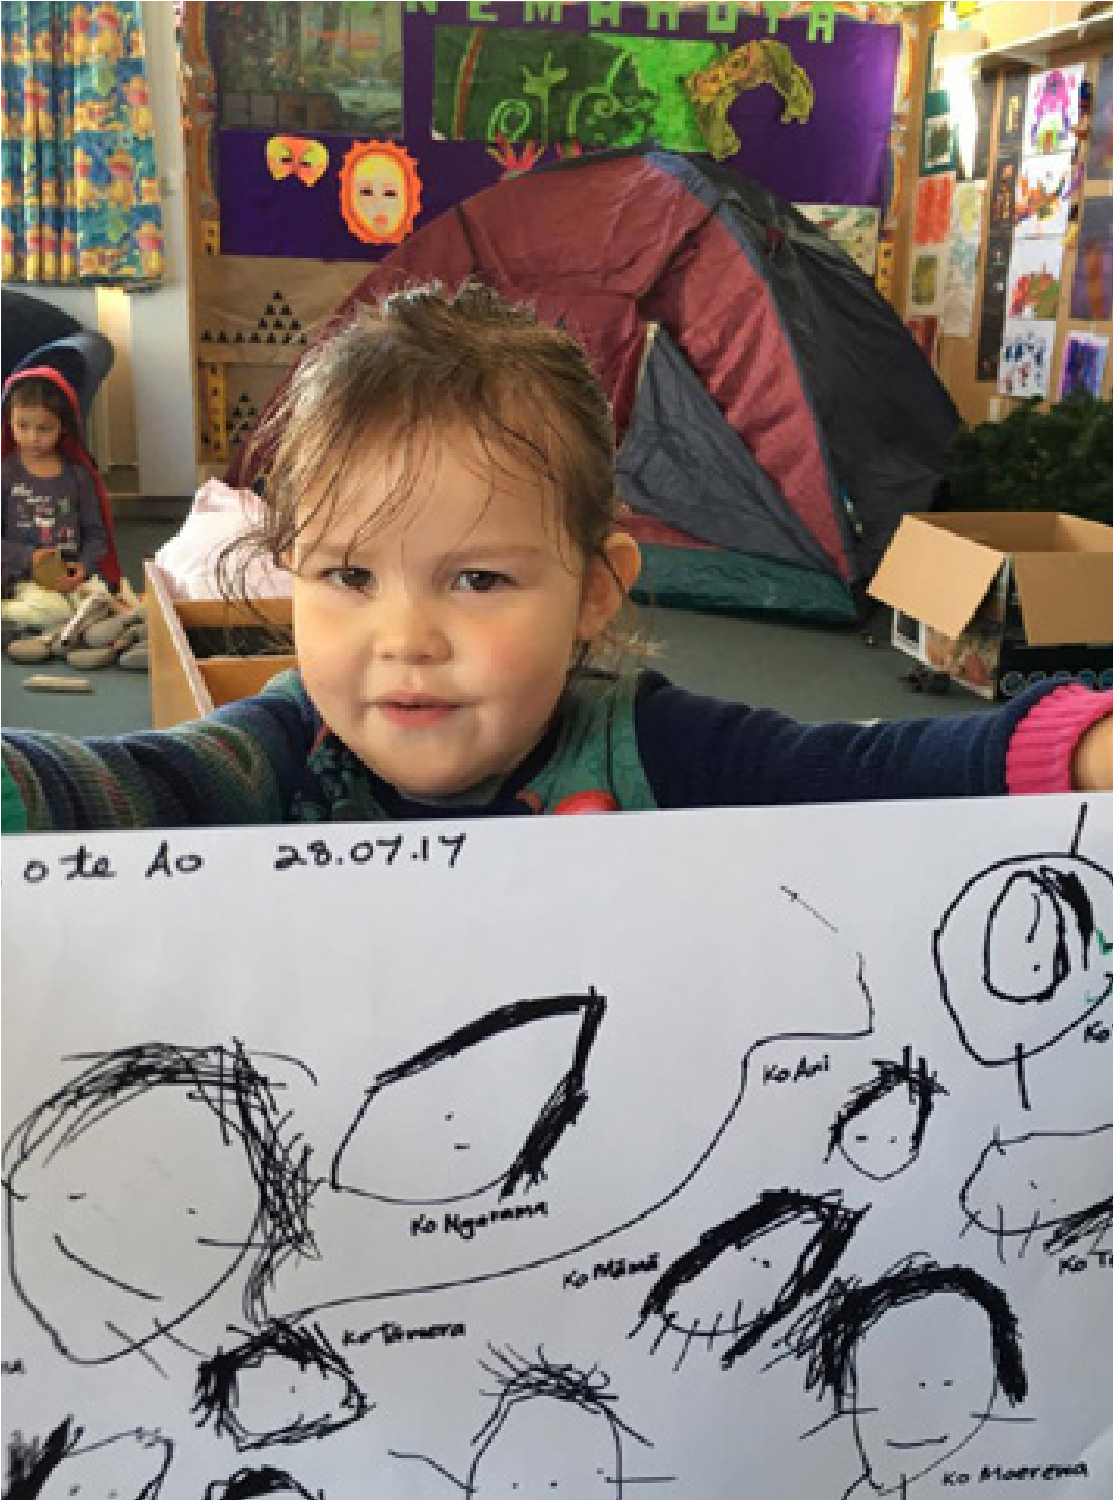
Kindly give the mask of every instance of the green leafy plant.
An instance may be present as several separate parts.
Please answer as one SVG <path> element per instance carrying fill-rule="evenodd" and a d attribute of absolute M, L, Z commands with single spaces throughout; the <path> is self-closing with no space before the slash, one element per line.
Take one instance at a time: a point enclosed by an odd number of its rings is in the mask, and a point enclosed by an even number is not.
<path fill-rule="evenodd" d="M 1048 410 L 1040 412 L 1038 398 L 1020 405 L 1005 420 L 961 427 L 951 440 L 947 467 L 948 507 L 960 510 L 1060 511 L 1113 525 L 1113 404 L 1078 391 Z"/>

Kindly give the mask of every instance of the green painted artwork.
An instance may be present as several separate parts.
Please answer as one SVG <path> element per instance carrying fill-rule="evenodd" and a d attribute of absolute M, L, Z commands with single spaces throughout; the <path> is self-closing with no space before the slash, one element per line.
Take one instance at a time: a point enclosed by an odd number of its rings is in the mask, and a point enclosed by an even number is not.
<path fill-rule="evenodd" d="M 683 85 L 683 77 L 707 66 L 726 51 L 724 44 L 617 35 L 571 35 L 559 32 L 438 26 L 435 33 L 434 133 L 443 138 L 551 145 L 577 143 L 587 149 L 630 147 L 651 139 L 669 150 L 705 150 L 703 137 Z"/>

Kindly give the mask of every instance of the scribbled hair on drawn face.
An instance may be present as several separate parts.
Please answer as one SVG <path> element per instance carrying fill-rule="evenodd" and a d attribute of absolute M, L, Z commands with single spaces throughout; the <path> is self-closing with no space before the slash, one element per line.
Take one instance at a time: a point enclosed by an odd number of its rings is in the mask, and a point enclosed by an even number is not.
<path fill-rule="evenodd" d="M 788 1338 L 797 1354 L 807 1359 L 806 1388 L 832 1394 L 837 1414 L 853 1408 L 856 1396 L 855 1360 L 859 1342 L 888 1311 L 939 1295 L 954 1295 L 982 1307 L 988 1322 L 996 1382 L 1013 1406 L 1025 1400 L 1027 1383 L 1016 1318 L 1002 1290 L 966 1265 L 942 1266 L 924 1257 L 912 1255 L 874 1282 L 835 1279 L 821 1307 L 796 1325 Z"/>
<path fill-rule="evenodd" d="M 842 1145 L 846 1130 L 850 1123 L 889 1095 L 902 1088 L 906 1090 L 910 1104 L 916 1108 L 916 1118 L 910 1140 L 912 1156 L 918 1153 L 933 1109 L 936 1096 L 948 1092 L 933 1073 L 929 1074 L 926 1060 L 922 1056 L 914 1066 L 911 1060 L 911 1049 L 905 1048 L 901 1061 L 874 1059 L 874 1067 L 878 1070 L 874 1078 L 854 1088 L 849 1100 L 840 1110 L 831 1126 L 826 1160 L 830 1159 L 836 1149 Z"/>
<path fill-rule="evenodd" d="M 648 1447 L 650 1441 L 619 1417 L 614 1408 L 618 1398 L 609 1388 L 610 1377 L 596 1365 L 585 1371 L 572 1364 L 557 1364 L 549 1360 L 540 1346 L 532 1359 L 524 1358 L 512 1350 L 498 1350 L 489 1345 L 494 1364 L 483 1362 L 482 1367 L 496 1382 L 497 1402 L 488 1419 L 472 1440 L 477 1450 L 471 1469 L 467 1493 L 473 1493 L 472 1481 L 480 1460 L 502 1431 L 513 1411 L 524 1404 L 537 1400 L 548 1399 L 571 1405 L 587 1415 L 602 1419 L 608 1426 L 615 1445 L 616 1465 L 615 1483 L 621 1493 L 622 1473 L 622 1438 L 628 1438 Z"/>
<path fill-rule="evenodd" d="M 42 1166 L 115 1111 L 157 1090 L 175 1089 L 185 1101 L 208 1111 L 226 1141 L 238 1141 L 257 1193 L 255 1219 L 240 1256 L 252 1251 L 243 1291 L 244 1314 L 254 1323 L 266 1318 L 266 1295 L 280 1266 L 294 1255 L 316 1256 L 316 1246 L 308 1219 L 309 1203 L 316 1186 L 307 1173 L 311 1150 L 288 1126 L 288 1116 L 279 1109 L 273 1082 L 257 1065 L 238 1040 L 228 1047 L 191 1048 L 153 1042 L 93 1056 L 87 1068 L 42 1103 L 13 1131 L 4 1148 L 3 1177 L 10 1217 L 13 1202 L 21 1201 L 18 1184 L 21 1167 L 36 1160 Z"/>
<path fill-rule="evenodd" d="M 846 1208 L 838 1191 L 817 1195 L 786 1188 L 767 1190 L 737 1215 L 704 1232 L 696 1245 L 676 1258 L 652 1287 L 643 1304 L 635 1333 L 655 1316 L 662 1325 L 653 1346 L 653 1353 L 667 1333 L 674 1332 L 686 1340 L 677 1364 L 682 1363 L 692 1342 L 706 1342 L 709 1348 L 729 1339 L 729 1346 L 719 1359 L 724 1371 L 749 1352 L 773 1328 L 822 1287 L 835 1268 L 868 1210 Z M 753 1248 L 767 1238 L 795 1226 L 805 1226 L 810 1232 L 805 1246 L 771 1300 L 743 1317 L 744 1297 L 738 1296 L 733 1313 L 718 1309 L 706 1327 L 684 1326 L 672 1307 L 673 1299 L 726 1254 Z"/>

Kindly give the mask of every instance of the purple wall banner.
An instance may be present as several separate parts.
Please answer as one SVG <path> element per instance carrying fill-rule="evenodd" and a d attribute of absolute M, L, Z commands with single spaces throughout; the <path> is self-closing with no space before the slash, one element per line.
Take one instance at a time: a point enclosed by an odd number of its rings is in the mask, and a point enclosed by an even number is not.
<path fill-rule="evenodd" d="M 393 138 L 413 162 L 422 187 L 415 230 L 497 180 L 523 161 L 520 141 L 512 159 L 486 141 L 443 139 L 434 129 L 435 52 L 438 27 L 536 28 L 550 33 L 587 34 L 594 15 L 594 34 L 620 41 L 623 36 L 722 44 L 723 51 L 771 35 L 766 18 L 726 7 L 596 6 L 500 4 L 496 7 L 449 3 L 408 8 L 402 24 L 402 137 L 383 129 L 349 133 L 314 128 L 312 119 L 229 126 L 244 113 L 220 109 L 216 158 L 222 254 L 376 261 L 391 247 L 362 242 L 351 232 L 341 207 L 341 168 L 354 143 Z M 726 116 L 741 145 L 724 164 L 756 180 L 788 201 L 885 207 L 891 187 L 890 139 L 895 80 L 902 38 L 900 23 L 873 25 L 839 11 L 827 30 L 803 16 L 780 16 L 774 33 L 813 86 L 814 100 L 808 119 L 781 122 L 786 100 L 771 86 L 744 89 L 731 103 Z M 329 157 L 326 169 L 311 185 L 295 172 L 277 181 L 268 168 L 266 142 L 285 126 L 320 143 Z M 578 145 L 560 141 L 525 155 L 530 165 L 556 160 Z M 208 5 L 218 43 L 209 50 L 218 59 L 222 4 Z M 724 35 L 722 17 L 730 12 L 734 26 Z"/>

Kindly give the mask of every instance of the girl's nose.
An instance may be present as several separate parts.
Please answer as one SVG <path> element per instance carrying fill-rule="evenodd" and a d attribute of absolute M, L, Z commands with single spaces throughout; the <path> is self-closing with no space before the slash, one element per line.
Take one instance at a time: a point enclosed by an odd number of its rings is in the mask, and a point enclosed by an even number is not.
<path fill-rule="evenodd" d="M 375 633 L 376 654 L 383 660 L 413 663 L 443 661 L 448 653 L 448 643 L 434 606 L 415 599 L 405 593 L 399 593 L 380 601 L 376 610 Z"/>

